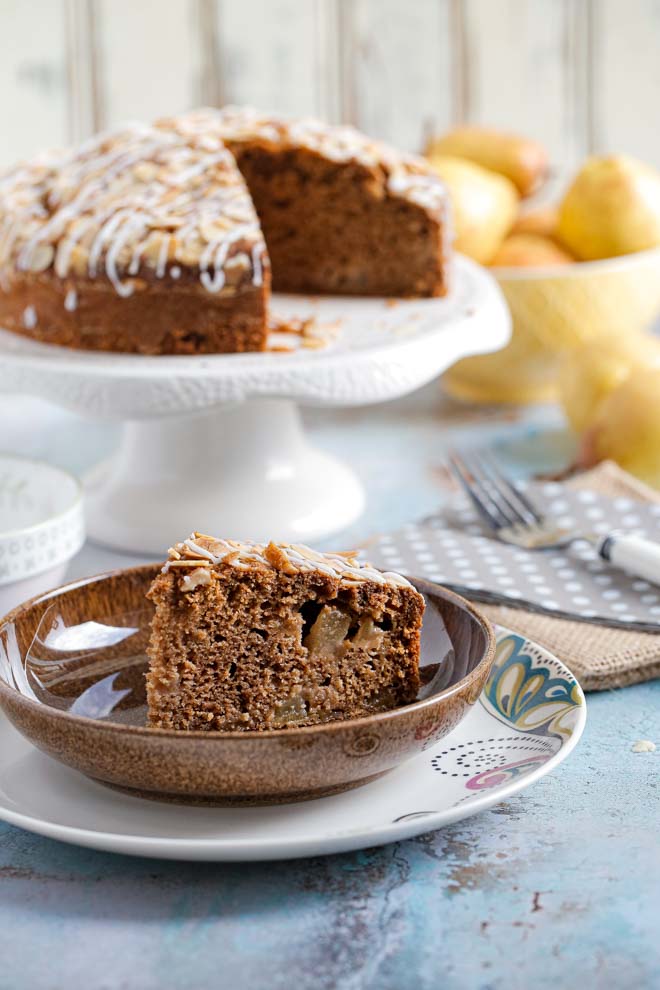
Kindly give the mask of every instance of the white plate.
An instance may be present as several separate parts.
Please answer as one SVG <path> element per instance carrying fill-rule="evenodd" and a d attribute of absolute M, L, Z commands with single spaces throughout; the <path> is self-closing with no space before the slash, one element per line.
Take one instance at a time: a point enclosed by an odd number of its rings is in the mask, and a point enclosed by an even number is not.
<path fill-rule="evenodd" d="M 510 339 L 511 319 L 503 296 L 491 274 L 468 258 L 455 257 L 452 291 L 446 297 L 399 300 L 371 297 L 314 296 L 275 294 L 272 298 L 272 313 L 282 319 L 314 317 L 321 326 L 336 325 L 339 334 L 327 348 L 286 353 L 263 353 L 169 356 L 153 356 L 85 351 L 44 344 L 0 329 L 0 362 L 6 373 L 0 378 L 0 391 L 39 395 L 78 412 L 106 419 L 133 420 L 204 412 L 221 404 L 257 398 L 287 398 L 306 404 L 337 406 L 369 404 L 396 398 L 428 382 L 460 358 L 501 348 Z M 280 343 L 295 343 L 283 334 Z"/>
<path fill-rule="evenodd" d="M 505 299 L 491 274 L 469 259 L 456 256 L 451 294 L 441 298 L 395 300 L 376 298 L 278 295 L 272 297 L 272 312 L 280 318 L 312 317 L 321 325 L 337 325 L 338 336 L 327 348 L 283 353 L 153 356 L 79 351 L 40 343 L 0 329 L 0 391 L 37 395 L 87 416 L 126 421 L 120 446 L 110 462 L 95 469 L 87 480 L 86 514 L 89 537 L 107 547 L 161 556 L 174 534 L 189 532 L 193 524 L 200 530 L 268 538 L 275 532 L 282 541 L 311 543 L 347 528 L 364 510 L 364 490 L 352 469 L 330 454 L 315 449 L 306 438 L 295 404 L 338 407 L 363 405 L 398 398 L 429 382 L 460 358 L 497 349 L 508 342 L 512 323 Z"/>
<path fill-rule="evenodd" d="M 568 669 L 544 649 L 507 630 L 499 629 L 497 656 L 493 671 L 479 702 L 456 730 L 413 760 L 375 782 L 344 794 L 301 804 L 262 808 L 222 809 L 172 805 L 125 796 L 81 776 L 36 751 L 0 715 L 0 819 L 33 832 L 83 846 L 127 854 L 185 860 L 234 861 L 282 859 L 335 853 L 378 845 L 430 831 L 482 811 L 530 785 L 563 761 L 577 744 L 587 719 L 583 692 Z"/>

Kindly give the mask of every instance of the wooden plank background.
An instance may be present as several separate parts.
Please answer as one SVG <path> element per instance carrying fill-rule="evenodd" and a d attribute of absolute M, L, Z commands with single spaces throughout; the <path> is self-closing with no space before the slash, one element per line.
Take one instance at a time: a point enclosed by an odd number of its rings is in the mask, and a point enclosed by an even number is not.
<path fill-rule="evenodd" d="M 660 92 L 660 0 L 210 0 L 0 0 L 0 101 L 2 108 L 0 167 L 46 146 L 71 142 L 127 119 L 146 119 L 201 104 L 249 103 L 265 109 L 345 121 L 411 150 L 419 150 L 427 134 L 465 120 L 502 126 L 535 136 L 548 145 L 559 173 L 573 167 L 588 151 L 627 151 L 660 165 L 660 129 L 656 126 Z"/>

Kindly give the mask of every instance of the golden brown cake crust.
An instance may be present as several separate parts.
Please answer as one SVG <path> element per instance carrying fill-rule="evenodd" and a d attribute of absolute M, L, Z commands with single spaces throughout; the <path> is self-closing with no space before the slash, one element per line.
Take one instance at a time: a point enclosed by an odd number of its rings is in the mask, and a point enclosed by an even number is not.
<path fill-rule="evenodd" d="M 237 543 L 196 535 L 173 548 L 167 563 L 148 593 L 156 607 L 149 650 L 150 666 L 146 684 L 150 725 L 175 729 L 264 730 L 352 717 L 414 701 L 419 687 L 419 637 L 424 604 L 422 596 L 400 575 L 380 573 L 349 554 L 320 554 L 298 545 Z"/>

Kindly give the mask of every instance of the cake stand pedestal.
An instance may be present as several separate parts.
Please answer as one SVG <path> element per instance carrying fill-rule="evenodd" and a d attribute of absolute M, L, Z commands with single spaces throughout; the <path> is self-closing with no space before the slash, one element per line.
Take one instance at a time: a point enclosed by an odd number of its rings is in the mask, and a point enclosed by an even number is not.
<path fill-rule="evenodd" d="M 457 257 L 452 293 L 444 299 L 403 300 L 275 295 L 272 308 L 279 318 L 311 317 L 319 333 L 335 332 L 334 340 L 322 349 L 301 348 L 299 338 L 278 333 L 277 345 L 292 346 L 292 352 L 180 357 L 155 357 L 74 351 L 43 345 L 0 330 L 0 389 L 37 395 L 92 417 L 124 421 L 123 438 L 116 454 L 86 477 L 88 536 L 112 548 L 162 555 L 169 544 L 194 529 L 239 538 L 310 542 L 338 531 L 351 523 L 365 507 L 363 487 L 349 467 L 311 445 L 304 432 L 297 406 L 356 406 L 397 398 L 427 383 L 460 358 L 501 348 L 511 336 L 507 307 L 491 275 L 466 259 Z"/>
<path fill-rule="evenodd" d="M 196 529 L 206 532 L 226 532 L 249 538 L 278 538 L 305 543 L 349 525 L 364 507 L 364 492 L 354 473 L 337 459 L 312 447 L 305 436 L 298 407 L 291 400 L 255 399 L 199 416 L 128 423 L 117 455 L 86 477 L 87 501 L 90 536 L 105 545 L 161 554 L 174 537 Z"/>

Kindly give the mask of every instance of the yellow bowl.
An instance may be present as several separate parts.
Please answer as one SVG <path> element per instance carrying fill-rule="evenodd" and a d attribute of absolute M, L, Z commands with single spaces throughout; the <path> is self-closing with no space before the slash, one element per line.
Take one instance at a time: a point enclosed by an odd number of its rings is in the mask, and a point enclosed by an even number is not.
<path fill-rule="evenodd" d="M 558 359 L 562 351 L 613 333 L 632 334 L 646 329 L 660 310 L 660 247 L 611 259 L 540 268 L 491 268 L 505 296 L 512 314 L 513 334 L 510 343 L 498 353 L 462 359 L 445 374 L 444 383 L 448 391 L 456 397 L 485 402 L 524 402 L 543 401 L 555 397 Z"/>

